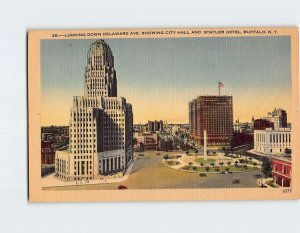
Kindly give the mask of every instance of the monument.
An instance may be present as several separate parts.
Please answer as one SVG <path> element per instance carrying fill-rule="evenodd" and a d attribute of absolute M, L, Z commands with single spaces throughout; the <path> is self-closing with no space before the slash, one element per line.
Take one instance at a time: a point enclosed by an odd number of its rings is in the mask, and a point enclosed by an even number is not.
<path fill-rule="evenodd" d="M 207 161 L 207 133 L 205 129 L 204 132 L 204 160 Z"/>

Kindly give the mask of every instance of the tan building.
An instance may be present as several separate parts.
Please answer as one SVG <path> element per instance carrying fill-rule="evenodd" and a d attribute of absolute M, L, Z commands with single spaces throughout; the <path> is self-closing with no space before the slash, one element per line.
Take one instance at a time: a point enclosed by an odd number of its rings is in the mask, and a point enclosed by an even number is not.
<path fill-rule="evenodd" d="M 133 135 L 133 115 L 131 105 L 127 103 L 125 97 L 117 97 L 117 84 L 116 73 L 114 67 L 114 59 L 110 47 L 102 40 L 98 40 L 91 45 L 88 54 L 88 62 L 86 67 L 84 96 L 75 96 L 73 99 L 73 106 L 71 107 L 69 132 L 70 138 L 68 151 L 58 151 L 56 154 L 55 163 L 56 176 L 61 179 L 68 181 L 87 179 L 95 179 L 103 175 L 107 175 L 119 172 L 124 172 L 128 166 L 133 160 L 133 151 L 132 147 Z"/>

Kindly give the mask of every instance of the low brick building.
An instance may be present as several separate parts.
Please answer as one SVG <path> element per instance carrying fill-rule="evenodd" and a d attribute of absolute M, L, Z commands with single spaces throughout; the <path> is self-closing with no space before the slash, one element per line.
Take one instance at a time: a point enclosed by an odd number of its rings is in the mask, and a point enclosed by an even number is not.
<path fill-rule="evenodd" d="M 273 157 L 272 160 L 272 174 L 274 183 L 281 187 L 291 187 L 291 180 L 292 170 L 292 166 L 290 158 L 282 157 L 278 157 L 280 156 L 276 157 Z"/>

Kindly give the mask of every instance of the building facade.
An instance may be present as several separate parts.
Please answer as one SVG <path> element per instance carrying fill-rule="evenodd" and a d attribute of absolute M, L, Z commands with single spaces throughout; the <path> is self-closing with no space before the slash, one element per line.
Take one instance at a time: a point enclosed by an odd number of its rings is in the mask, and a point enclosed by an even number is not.
<path fill-rule="evenodd" d="M 46 141 L 42 140 L 41 147 L 41 163 L 42 165 L 47 164 L 54 164 L 55 162 L 55 149 L 52 144 L 51 141 Z"/>
<path fill-rule="evenodd" d="M 125 97 L 117 97 L 117 83 L 116 72 L 114 68 L 114 58 L 111 50 L 104 40 L 98 40 L 91 45 L 88 52 L 87 59 L 87 65 L 85 70 L 84 89 L 84 96 L 75 96 L 73 99 L 73 105 L 70 112 L 69 143 L 69 150 L 57 151 L 55 159 L 55 166 L 56 176 L 63 180 L 69 181 L 87 179 L 95 179 L 103 175 L 107 175 L 119 172 L 124 172 L 133 159 L 133 151 L 132 147 L 133 139 L 133 114 L 131 105 L 127 103 Z"/>
<path fill-rule="evenodd" d="M 153 151 L 157 150 L 158 146 L 158 135 L 155 133 L 143 132 L 145 133 L 137 133 L 135 134 L 136 144 L 136 151 L 149 151 L 153 150 Z"/>
<path fill-rule="evenodd" d="M 254 152 L 271 155 L 281 155 L 285 154 L 285 150 L 286 148 L 290 149 L 291 147 L 291 129 L 289 128 L 282 128 L 276 129 L 268 128 L 264 130 L 255 130 L 254 133 Z"/>
<path fill-rule="evenodd" d="M 267 116 L 262 119 L 264 119 L 269 121 L 273 123 L 274 125 L 274 129 L 285 128 L 289 127 L 288 126 L 287 119 L 287 114 L 286 110 L 280 108 L 276 108 L 271 112 L 269 112 Z"/>
<path fill-rule="evenodd" d="M 273 157 L 272 160 L 272 172 L 273 182 L 277 185 L 281 187 L 291 187 L 292 167 L 291 160 L 287 158 L 279 157 Z"/>
<path fill-rule="evenodd" d="M 266 128 L 270 128 L 274 129 L 274 122 L 269 121 L 271 120 L 263 119 L 255 119 L 253 123 L 253 126 L 254 130 L 265 130 Z"/>
<path fill-rule="evenodd" d="M 158 121 L 157 120 L 153 121 L 148 121 L 148 131 L 153 132 L 159 131 L 163 131 L 164 127 L 163 121 L 162 120 Z"/>
<path fill-rule="evenodd" d="M 232 139 L 233 133 L 233 111 L 232 96 L 200 96 L 189 103 L 189 115 L 190 135 L 190 139 L 191 139 L 197 142 L 201 145 L 203 145 L 204 139 L 204 129 L 207 133 L 207 146 L 215 146 L 230 147 Z"/>

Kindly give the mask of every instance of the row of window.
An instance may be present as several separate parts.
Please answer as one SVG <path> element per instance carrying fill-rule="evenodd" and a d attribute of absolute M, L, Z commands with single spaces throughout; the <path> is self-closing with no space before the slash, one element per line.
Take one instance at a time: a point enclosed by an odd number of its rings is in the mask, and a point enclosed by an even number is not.
<path fill-rule="evenodd" d="M 92 156 L 74 156 L 74 159 L 92 159 Z"/>
<path fill-rule="evenodd" d="M 269 142 L 272 143 L 290 143 L 291 141 L 291 135 L 289 134 L 285 134 L 273 133 L 269 135 Z M 266 134 L 262 133 L 257 133 L 256 136 L 255 140 L 256 142 L 260 142 L 265 143 L 266 141 Z"/>

